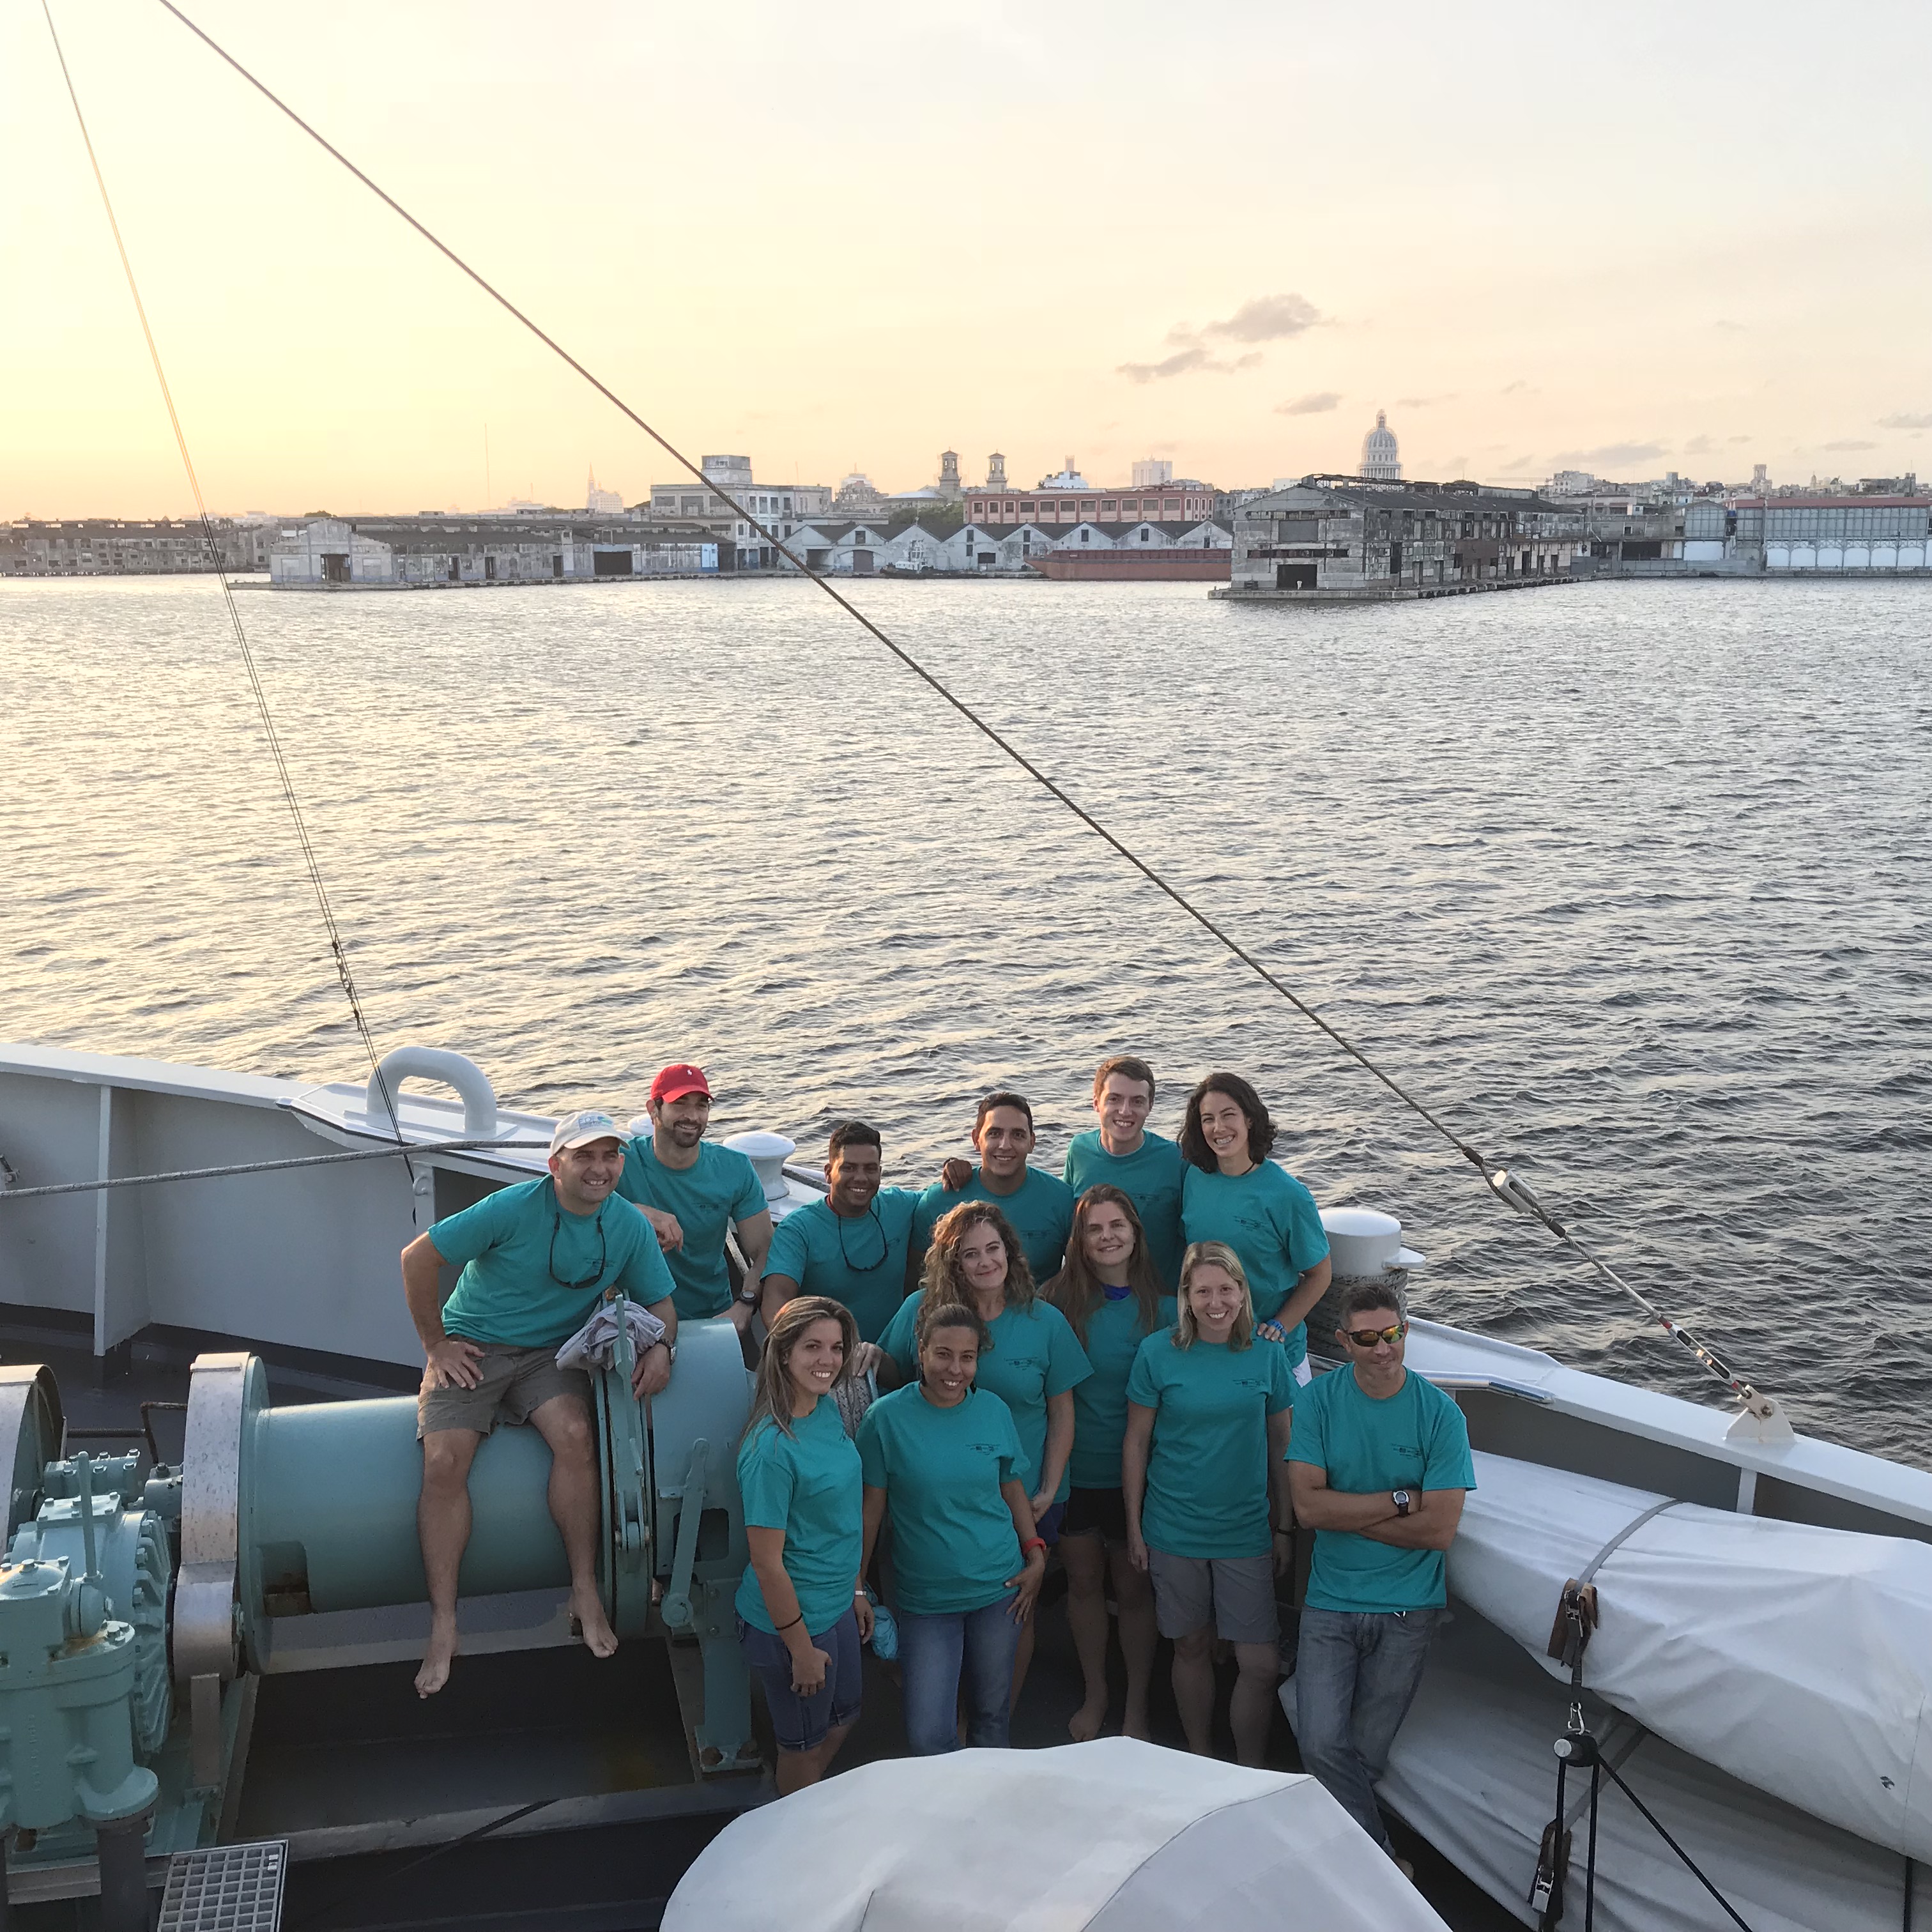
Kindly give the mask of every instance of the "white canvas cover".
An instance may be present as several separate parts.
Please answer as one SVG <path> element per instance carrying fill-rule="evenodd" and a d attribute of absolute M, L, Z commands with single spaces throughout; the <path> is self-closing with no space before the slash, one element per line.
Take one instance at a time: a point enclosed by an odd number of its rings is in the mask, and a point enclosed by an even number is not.
<path fill-rule="evenodd" d="M 1511 1640 L 1460 1608 L 1437 1645 L 1378 1792 L 1384 1802 L 1527 1926 L 1537 1923 L 1526 1898 L 1555 1799 L 1554 1740 L 1564 1731 L 1570 1693 L 1542 1673 Z M 1625 1718 L 1614 1716 L 1606 1756 L 1755 1932 L 1898 1932 L 1904 1918 L 1905 1860 L 1805 1814 L 1673 1748 Z M 1732 1922 L 1626 1798 L 1605 1780 L 1600 1803 L 1596 1932 L 1722 1932 Z M 1574 1932 L 1584 1924 L 1588 1774 L 1571 1774 L 1565 1810 L 1573 1836 L 1571 1876 L 1562 1926 Z"/>
<path fill-rule="evenodd" d="M 1448 1928 L 1389 1861 L 1312 1778 L 1249 1770 L 1118 1737 L 1038 1751 L 982 1750 L 866 1765 L 738 1818 L 708 1846 L 680 1882 L 662 1921 L 668 1932 L 1438 1932 Z"/>
<path fill-rule="evenodd" d="M 1651 1518 L 1607 1558 L 1594 1576 L 1601 1619 L 1585 1656 L 1584 1684 L 1662 1738 L 1818 1817 L 1922 1861 L 1932 1861 L 1932 1545 L 1677 1504 Z M 1553 1676 L 1568 1675 L 1545 1655 L 1563 1585 L 1661 1496 L 1532 1463 L 1478 1453 L 1476 1480 L 1448 1562 L 1451 1593 L 1511 1635 Z"/>

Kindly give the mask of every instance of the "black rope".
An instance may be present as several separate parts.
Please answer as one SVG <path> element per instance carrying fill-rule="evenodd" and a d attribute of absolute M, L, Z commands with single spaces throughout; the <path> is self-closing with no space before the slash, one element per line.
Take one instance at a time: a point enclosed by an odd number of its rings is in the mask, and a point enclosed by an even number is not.
<path fill-rule="evenodd" d="M 1220 924 L 1133 850 L 1010 740 L 848 599 L 824 575 L 810 568 L 768 526 L 712 478 L 627 402 L 170 0 L 158 0 L 164 9 L 488 296 L 608 401 L 870 634 L 879 644 L 1180 909 L 1324 1034 L 1353 1061 L 1408 1106 L 1478 1171 L 1492 1193 L 1532 1216 L 1634 1299 L 1709 1370 L 1749 1402 L 1762 1400 L 1686 1330 L 1657 1310 L 1592 1253 L 1523 1190 L 1505 1193 L 1490 1174 L 1484 1156 L 1268 968 Z"/>
<path fill-rule="evenodd" d="M 1608 1775 L 1730 1918 L 1742 1932 L 1751 1932 L 1751 1928 L 1719 1891 L 1613 1767 L 1599 1756 L 1596 1767 Z"/>
<path fill-rule="evenodd" d="M 304 1928 L 312 1928 L 347 1904 L 379 1886 L 390 1887 L 405 1876 L 453 1852 L 463 1849 L 538 1811 L 562 1801 L 553 1797 L 534 1802 L 490 1821 L 464 1835 L 440 1845 L 392 1870 L 382 1870 L 340 1892 L 297 1922 Z"/>
<path fill-rule="evenodd" d="M 548 1147 L 548 1142 L 488 1138 L 410 1143 L 406 1148 L 392 1145 L 326 1154 L 311 1155 L 267 1161 L 20 1188 L 0 1189 L 0 1203 L 176 1181 L 232 1177 L 338 1163 L 467 1150 L 494 1149 L 536 1149 Z"/>
<path fill-rule="evenodd" d="M 182 461 L 190 487 L 208 556 L 218 584 L 328 940 L 336 971 L 356 1030 L 390 1114 L 399 1150 L 406 1146 L 394 1102 L 358 992 L 354 975 L 256 662 L 238 611 L 199 480 L 103 173 L 52 15 L 50 0 L 41 0 L 43 11 L 141 327 Z"/>

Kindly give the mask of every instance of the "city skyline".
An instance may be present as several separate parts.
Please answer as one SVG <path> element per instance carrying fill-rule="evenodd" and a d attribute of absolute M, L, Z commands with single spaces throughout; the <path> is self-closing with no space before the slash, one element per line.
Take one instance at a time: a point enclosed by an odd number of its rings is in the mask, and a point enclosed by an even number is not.
<path fill-rule="evenodd" d="M 998 448 L 1017 483 L 1076 453 L 1089 476 L 1115 482 L 1148 455 L 1225 488 L 1357 466 L 1364 430 L 1386 410 L 1408 475 L 1531 484 L 1566 468 L 1618 477 L 1923 474 L 1932 461 L 1932 263 L 1901 238 L 1926 232 L 1932 190 L 1913 154 L 1913 75 L 1932 51 L 1923 10 L 1876 5 L 1862 16 L 1890 55 L 1781 36 L 1774 7 L 1745 47 L 1717 19 L 1640 9 L 1607 46 L 1484 46 L 1433 17 L 1369 50 L 1352 23 L 1289 12 L 1212 38 L 1180 34 L 1157 9 L 1123 6 L 1101 35 L 1000 5 L 826 43 L 815 16 L 748 4 L 724 22 L 617 15 L 599 26 L 596 59 L 574 38 L 535 41 L 500 7 L 344 8 L 338 35 L 385 56 L 318 64 L 302 29 L 210 0 L 196 17 L 688 452 L 748 449 L 763 482 L 833 483 L 856 465 L 889 490 L 929 482 L 946 446 L 974 483 Z M 518 496 L 576 502 L 586 466 L 632 503 L 676 470 L 158 10 L 56 13 L 211 508 L 469 509 Z M 0 21 L 1 164 L 27 183 L 0 244 L 16 301 L 0 315 L 10 383 L 0 406 L 0 517 L 180 514 L 190 500 L 44 26 L 20 9 Z"/>

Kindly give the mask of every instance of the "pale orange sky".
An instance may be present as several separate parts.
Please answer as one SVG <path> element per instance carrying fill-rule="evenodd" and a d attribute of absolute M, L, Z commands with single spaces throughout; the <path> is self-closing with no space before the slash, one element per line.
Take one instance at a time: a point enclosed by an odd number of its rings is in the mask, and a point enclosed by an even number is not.
<path fill-rule="evenodd" d="M 1410 475 L 1534 481 L 1564 466 L 1631 477 L 1932 472 L 1932 176 L 1925 159 L 1932 8 L 1640 4 L 1478 18 L 1432 7 L 1100 8 L 605 5 L 573 10 L 346 0 L 321 12 L 185 0 L 187 10 L 688 451 L 748 453 L 761 479 L 832 482 L 856 465 L 888 488 L 929 482 L 949 445 L 974 482 L 995 448 L 1024 484 L 1072 455 L 1095 482 L 1150 453 L 1224 487 L 1356 464 L 1363 430 L 1386 408 Z M 222 512 L 480 508 L 489 494 L 580 503 L 586 466 L 634 501 L 674 467 L 148 0 L 54 0 L 58 22 L 212 507 Z M 38 5 L 0 9 L 0 517 L 179 513 L 190 501 Z"/>

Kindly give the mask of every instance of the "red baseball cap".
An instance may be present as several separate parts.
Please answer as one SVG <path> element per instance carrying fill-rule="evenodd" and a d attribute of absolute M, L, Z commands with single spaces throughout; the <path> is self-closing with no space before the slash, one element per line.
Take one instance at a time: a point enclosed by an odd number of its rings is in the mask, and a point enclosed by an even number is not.
<path fill-rule="evenodd" d="M 657 1074 L 651 1086 L 650 1097 L 652 1102 L 664 1102 L 700 1094 L 709 1098 L 713 1097 L 703 1070 L 693 1064 L 680 1064 L 665 1067 Z"/>

